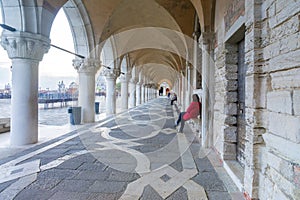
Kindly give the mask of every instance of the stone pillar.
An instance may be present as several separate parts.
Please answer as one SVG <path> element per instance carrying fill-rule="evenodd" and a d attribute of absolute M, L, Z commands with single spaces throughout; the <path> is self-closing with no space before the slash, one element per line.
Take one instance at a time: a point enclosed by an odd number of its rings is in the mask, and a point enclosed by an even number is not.
<path fill-rule="evenodd" d="M 187 71 L 186 82 L 186 90 L 185 88 L 186 94 L 186 108 L 188 107 L 191 102 L 191 93 L 192 95 L 191 86 L 191 68 L 188 64 L 187 62 L 187 66 L 186 73 Z"/>
<path fill-rule="evenodd" d="M 201 66 L 198 65 L 199 61 L 200 60 L 201 62 L 201 59 L 197 59 L 199 58 L 198 55 L 198 53 L 200 57 L 201 53 L 201 50 L 199 48 L 198 40 L 200 33 L 201 32 L 196 32 L 199 30 L 194 30 L 197 31 L 193 33 L 194 42 L 193 45 L 193 63 L 192 78 L 192 82 L 191 82 L 193 89 L 199 89 L 201 88 L 197 88 L 197 80 L 199 80 L 198 74 L 198 72 L 201 72 Z M 200 74 L 202 73 L 199 73 Z"/>
<path fill-rule="evenodd" d="M 146 84 L 145 89 L 145 101 L 146 103 L 149 99 L 148 94 L 149 91 L 148 84 Z"/>
<path fill-rule="evenodd" d="M 182 82 L 181 80 L 182 85 L 181 98 L 181 105 L 182 103 L 181 111 L 185 111 L 186 109 L 186 76 L 185 78 L 186 74 L 182 74 L 182 78 L 181 76 Z"/>
<path fill-rule="evenodd" d="M 166 96 L 166 88 L 167 87 L 163 86 L 163 96 Z"/>
<path fill-rule="evenodd" d="M 214 92 L 213 89 L 212 82 L 214 78 L 214 73 L 213 69 L 214 67 L 212 61 L 213 51 L 212 44 L 213 46 L 213 41 L 214 33 L 202 33 L 202 53 L 203 59 L 202 57 L 203 62 L 202 71 L 202 85 L 203 89 L 202 108 L 202 143 L 203 147 L 209 148 L 212 144 L 213 132 L 212 128 L 213 120 L 213 104 L 214 106 L 212 93 Z"/>
<path fill-rule="evenodd" d="M 50 45 L 50 39 L 41 35 L 24 32 L 10 32 L 4 31 L 2 35 L 1 44 L 7 52 L 9 57 L 12 61 L 12 97 L 11 102 L 12 106 L 11 115 L 11 125 L 10 142 L 12 146 L 32 144 L 38 142 L 38 68 L 39 62 L 43 59 L 43 55 L 48 52 Z"/>
<path fill-rule="evenodd" d="M 123 111 L 128 109 L 128 77 L 127 75 L 123 75 L 120 77 L 121 87 L 121 97 L 122 101 L 121 110 Z"/>
<path fill-rule="evenodd" d="M 117 69 L 113 69 L 113 71 L 106 69 L 103 73 L 106 79 L 106 114 L 109 115 L 116 114 L 116 90 L 115 92 L 116 86 L 116 80 L 120 73 L 120 70 Z"/>
<path fill-rule="evenodd" d="M 82 123 L 91 123 L 95 121 L 95 113 L 94 109 L 95 99 L 95 75 L 97 71 L 100 67 L 100 61 L 93 59 L 86 59 L 82 60 L 77 59 L 73 60 L 73 64 L 74 68 L 78 71 L 79 75 L 79 106 L 81 106 L 82 115 Z"/>
<path fill-rule="evenodd" d="M 139 81 L 136 85 L 136 106 L 137 106 L 141 104 L 141 85 L 142 85 Z"/>
<path fill-rule="evenodd" d="M 145 103 L 145 86 L 143 83 L 141 86 L 141 102 L 142 104 Z"/>
<path fill-rule="evenodd" d="M 149 87 L 149 91 L 148 96 L 149 94 L 149 100 L 153 99 L 152 98 L 152 89 L 153 88 Z"/>
<path fill-rule="evenodd" d="M 129 83 L 129 108 L 132 108 L 136 106 L 136 82 L 138 82 L 134 79 L 131 79 Z"/>

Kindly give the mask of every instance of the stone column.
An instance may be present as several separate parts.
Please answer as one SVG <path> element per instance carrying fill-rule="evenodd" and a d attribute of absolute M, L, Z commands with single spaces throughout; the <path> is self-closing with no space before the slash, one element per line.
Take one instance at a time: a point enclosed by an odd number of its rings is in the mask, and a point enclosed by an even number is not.
<path fill-rule="evenodd" d="M 145 102 L 149 101 L 148 100 L 148 84 L 145 84 Z"/>
<path fill-rule="evenodd" d="M 115 92 L 116 86 L 116 80 L 120 73 L 120 70 L 116 69 L 113 70 L 113 71 L 106 69 L 103 73 L 106 79 L 106 114 L 109 115 L 116 114 L 116 90 Z"/>
<path fill-rule="evenodd" d="M 142 86 L 141 82 L 138 82 L 136 85 L 136 104 L 137 106 L 141 104 L 141 84 Z"/>
<path fill-rule="evenodd" d="M 181 98 L 181 105 L 182 103 L 181 111 L 185 111 L 186 109 L 186 76 L 185 78 L 186 74 L 182 74 L 182 78 L 181 76 L 182 82 L 181 81 L 182 85 Z"/>
<path fill-rule="evenodd" d="M 200 33 L 198 32 L 194 32 L 193 35 L 194 40 L 193 47 L 193 64 L 192 77 L 192 81 L 191 83 L 194 89 L 200 89 L 198 88 L 197 87 L 197 81 L 199 78 L 198 76 L 197 78 L 198 73 L 198 69 L 200 73 L 201 68 L 200 67 L 202 66 L 198 66 L 199 61 L 198 60 L 198 53 L 202 52 L 198 49 L 199 47 L 198 40 Z"/>
<path fill-rule="evenodd" d="M 129 83 L 129 108 L 132 108 L 136 106 L 136 85 L 137 81 L 135 79 L 131 79 Z"/>
<path fill-rule="evenodd" d="M 214 33 L 202 33 L 202 53 L 203 59 L 202 57 L 203 62 L 202 71 L 202 85 L 203 89 L 202 108 L 202 146 L 208 148 L 212 146 L 213 130 L 212 131 L 213 117 L 213 98 L 212 93 L 214 92 L 213 89 L 213 84 L 212 82 L 214 78 L 214 70 L 213 72 L 214 67 L 212 61 L 213 51 L 212 44 L 213 46 Z"/>
<path fill-rule="evenodd" d="M 91 123 L 95 121 L 95 113 L 94 109 L 95 99 L 95 75 L 97 71 L 100 67 L 100 61 L 93 59 L 86 59 L 82 60 L 77 59 L 73 60 L 73 64 L 74 68 L 78 71 L 79 75 L 79 106 L 81 106 L 82 115 L 82 123 Z"/>
<path fill-rule="evenodd" d="M 128 109 L 128 81 L 129 77 L 127 75 L 123 75 L 120 77 L 121 87 L 121 97 L 122 101 L 121 110 L 123 111 Z"/>
<path fill-rule="evenodd" d="M 151 85 L 148 90 L 149 101 L 150 100 L 152 99 L 152 90 Z"/>
<path fill-rule="evenodd" d="M 191 86 L 191 68 L 188 64 L 187 62 L 187 66 L 186 73 L 187 73 L 186 80 L 186 90 L 185 88 L 186 94 L 186 108 L 188 107 L 191 102 L 191 93 L 192 95 Z"/>
<path fill-rule="evenodd" d="M 163 86 L 163 96 L 166 96 L 166 88 L 167 87 Z"/>
<path fill-rule="evenodd" d="M 142 104 L 145 103 L 145 86 L 143 83 L 141 86 L 141 102 Z"/>
<path fill-rule="evenodd" d="M 12 61 L 12 97 L 11 102 L 12 106 L 11 115 L 11 123 L 10 142 L 12 146 L 32 144 L 38 142 L 38 68 L 39 62 L 43 59 L 43 55 L 48 52 L 50 45 L 50 39 L 41 35 L 24 32 L 10 32 L 4 31 L 1 40 L 1 44 L 7 52 L 9 57 Z"/>

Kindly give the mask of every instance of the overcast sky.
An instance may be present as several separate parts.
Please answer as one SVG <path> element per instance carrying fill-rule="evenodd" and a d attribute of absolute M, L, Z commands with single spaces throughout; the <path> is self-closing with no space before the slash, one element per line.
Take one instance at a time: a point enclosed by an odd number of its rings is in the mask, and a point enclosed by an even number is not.
<path fill-rule="evenodd" d="M 39 87 L 43 89 L 48 88 L 53 89 L 57 89 L 57 85 L 59 81 L 63 80 L 67 87 L 72 81 L 76 81 L 77 77 L 77 73 L 72 65 L 72 61 L 75 57 L 72 55 L 58 49 L 51 47 L 48 53 L 44 55 L 43 61 L 40 62 L 39 67 Z M 56 18 L 52 27 L 50 36 L 51 44 L 61 47 L 70 51 L 74 52 L 74 48 L 72 36 L 68 23 L 67 19 L 64 14 L 63 10 L 60 10 Z M 11 82 L 11 74 L 10 70 L 11 62 L 7 55 L 6 51 L 0 46 L 0 89 L 4 88 L 4 85 Z M 0 21 L 2 24 L 2 17 L 0 13 Z"/>

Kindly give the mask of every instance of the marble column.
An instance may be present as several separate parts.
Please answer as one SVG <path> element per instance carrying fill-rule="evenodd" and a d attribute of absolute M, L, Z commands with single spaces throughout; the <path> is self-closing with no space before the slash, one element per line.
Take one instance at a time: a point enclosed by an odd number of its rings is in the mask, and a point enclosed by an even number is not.
<path fill-rule="evenodd" d="M 12 106 L 11 111 L 11 122 L 10 143 L 12 146 L 25 145 L 35 143 L 38 141 L 38 76 L 38 68 L 39 62 L 43 59 L 43 55 L 48 52 L 50 45 L 50 39 L 41 35 L 24 32 L 10 32 L 4 31 L 1 40 L 1 44 L 7 52 L 9 57 L 12 61 L 12 97 L 11 102 Z"/>
<path fill-rule="evenodd" d="M 186 109 L 186 79 L 185 75 L 187 74 L 183 75 L 183 73 L 181 79 L 182 79 L 181 83 L 182 83 L 181 100 L 182 104 L 181 111 L 185 111 Z"/>
<path fill-rule="evenodd" d="M 168 95 L 166 93 L 166 88 L 167 87 L 163 86 L 163 96 L 164 96 Z"/>
<path fill-rule="evenodd" d="M 141 86 L 141 104 L 145 103 L 145 86 L 143 83 Z"/>
<path fill-rule="evenodd" d="M 194 89 L 200 89 L 198 88 L 197 87 L 197 80 L 200 78 L 196 76 L 198 75 L 198 70 L 202 70 L 200 68 L 200 66 L 198 66 L 198 53 L 202 52 L 201 51 L 197 49 L 199 48 L 198 42 L 198 38 L 200 33 L 198 32 L 194 32 L 193 35 L 194 40 L 193 47 L 193 64 L 192 81 L 192 85 Z M 200 72 L 199 74 L 201 74 Z"/>
<path fill-rule="evenodd" d="M 82 123 L 91 123 L 95 121 L 95 110 L 94 106 L 95 102 L 95 75 L 97 71 L 100 67 L 100 61 L 95 59 L 86 59 L 82 60 L 80 59 L 76 59 L 72 61 L 74 67 L 77 71 L 79 75 L 79 96 L 78 98 L 79 106 L 81 106 L 81 112 L 82 120 L 81 118 Z"/>
<path fill-rule="evenodd" d="M 121 110 L 123 111 L 128 109 L 128 81 L 129 77 L 127 75 L 123 75 L 120 77 L 121 87 L 121 102 L 122 100 Z"/>
<path fill-rule="evenodd" d="M 116 114 L 116 80 L 120 73 L 120 70 L 116 69 L 112 70 L 106 69 L 103 73 L 106 79 L 106 113 L 108 116 L 114 114 Z"/>
<path fill-rule="evenodd" d="M 192 100 L 191 101 L 192 97 L 191 99 L 192 94 L 191 87 L 191 68 L 187 63 L 187 68 L 186 72 L 187 70 L 186 83 L 186 91 L 185 89 L 186 93 L 186 108 L 188 107 Z"/>
<path fill-rule="evenodd" d="M 148 100 L 148 84 L 146 84 L 145 87 L 145 102 L 149 101 Z"/>
<path fill-rule="evenodd" d="M 136 85 L 137 81 L 135 79 L 131 79 L 129 83 L 129 108 L 132 108 L 136 106 Z"/>
<path fill-rule="evenodd" d="M 141 103 L 141 84 L 142 86 L 141 82 L 138 82 L 136 85 L 136 106 L 140 105 Z"/>
<path fill-rule="evenodd" d="M 202 104 L 202 146 L 208 148 L 212 146 L 213 129 L 212 127 L 213 121 L 213 99 L 210 95 L 210 91 L 211 93 L 213 89 L 212 86 L 211 79 L 213 79 L 212 68 L 212 53 L 213 55 L 212 49 L 214 34 L 212 33 L 203 33 L 202 36 L 202 59 L 203 63 L 202 72 L 202 85 L 203 89 Z"/>

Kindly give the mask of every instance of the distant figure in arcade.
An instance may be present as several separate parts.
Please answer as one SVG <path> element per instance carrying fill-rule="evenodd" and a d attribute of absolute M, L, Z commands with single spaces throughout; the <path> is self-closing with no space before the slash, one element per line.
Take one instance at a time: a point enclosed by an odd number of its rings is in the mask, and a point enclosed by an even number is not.
<path fill-rule="evenodd" d="M 174 127 L 176 128 L 179 124 L 180 123 L 181 123 L 180 127 L 179 132 L 183 132 L 184 124 L 185 126 L 185 121 L 186 121 L 192 118 L 195 118 L 200 114 L 201 104 L 199 100 L 199 96 L 197 94 L 193 94 L 192 97 L 193 100 L 187 109 L 186 112 L 182 112 L 180 113 L 177 121 Z"/>
<path fill-rule="evenodd" d="M 171 100 L 171 105 L 173 105 L 174 101 L 177 101 L 177 96 L 175 92 Z"/>

